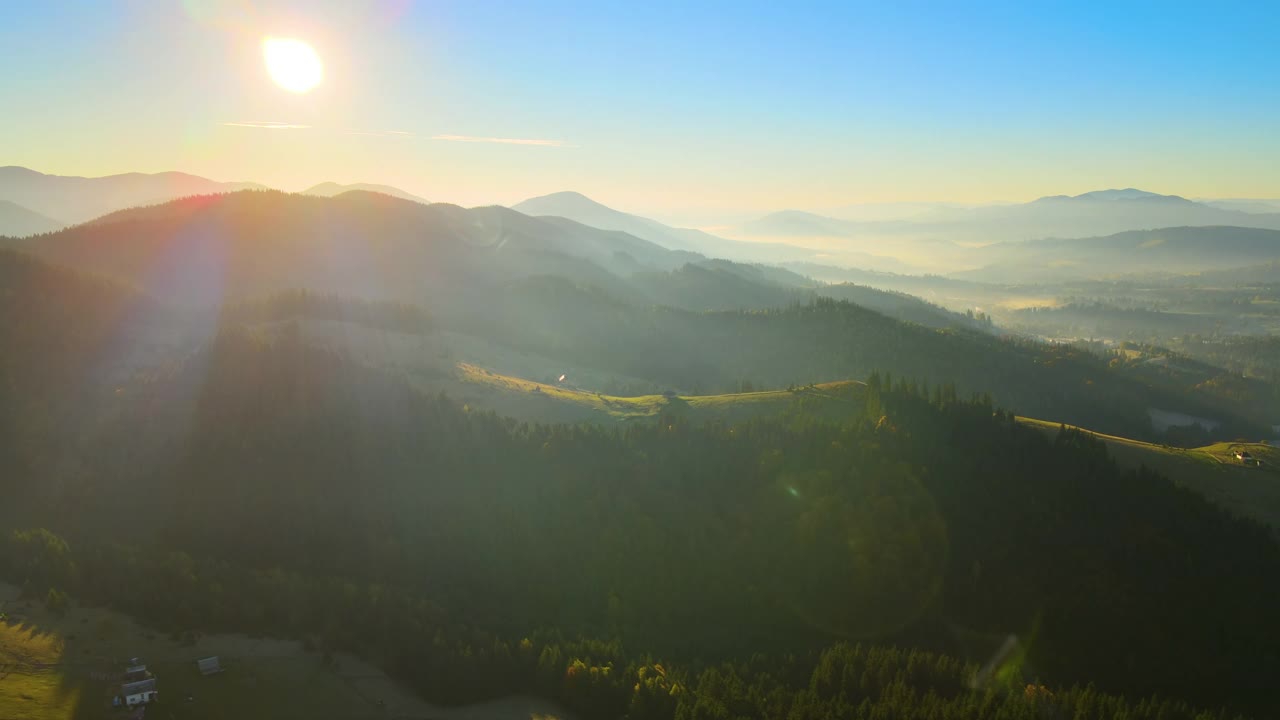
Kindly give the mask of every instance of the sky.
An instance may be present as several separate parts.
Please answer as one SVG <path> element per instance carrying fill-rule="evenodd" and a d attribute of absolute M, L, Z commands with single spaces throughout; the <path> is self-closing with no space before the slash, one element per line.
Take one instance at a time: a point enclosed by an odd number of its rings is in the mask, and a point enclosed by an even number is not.
<path fill-rule="evenodd" d="M 51 2 L 0 4 L 0 165 L 23 165 L 46 173 L 87 175 L 178 170 L 226 181 L 254 181 L 294 191 L 322 181 L 386 183 L 434 200 L 466 205 L 505 203 L 569 188 L 632 212 L 684 219 L 903 201 L 997 202 L 1126 186 L 1193 197 L 1280 197 L 1280 53 L 1274 50 L 1280 3 L 1089 2 L 944 3 L 570 2 L 376 0 L 372 2 L 225 0 Z M 312 45 L 324 63 L 324 81 L 305 95 L 288 92 L 272 82 L 263 64 L 262 41 L 267 36 L 295 38 Z"/>

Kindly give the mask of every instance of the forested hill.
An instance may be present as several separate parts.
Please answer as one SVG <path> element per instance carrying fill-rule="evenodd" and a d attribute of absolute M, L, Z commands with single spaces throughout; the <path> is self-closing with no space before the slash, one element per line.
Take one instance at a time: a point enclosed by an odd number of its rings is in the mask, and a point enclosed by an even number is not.
<path fill-rule="evenodd" d="M 468 234 L 420 235 L 420 213 L 437 212 L 461 222 L 472 212 L 446 206 L 426 206 L 368 193 L 330 199 L 257 192 L 155 207 L 146 234 L 132 215 L 100 222 L 112 231 L 105 237 L 57 234 L 29 241 L 54 256 L 79 248 L 164 297 L 194 293 L 217 306 L 261 302 L 263 296 L 236 294 L 231 288 L 306 287 L 314 281 L 322 292 L 373 286 L 375 292 L 350 296 L 395 305 L 419 305 L 437 327 L 594 370 L 600 375 L 628 376 L 687 394 L 733 392 L 747 382 L 764 389 L 855 378 L 890 368 L 931 383 L 954 382 L 964 392 L 989 392 L 999 404 L 1024 415 L 1051 418 L 1115 434 L 1157 441 L 1147 411 L 1157 409 L 1221 421 L 1224 436 L 1261 437 L 1270 418 L 1251 418 L 1207 392 L 1123 376 L 1086 351 L 995 337 L 986 332 L 902 322 L 854 304 L 804 296 L 801 291 L 758 282 L 750 267 L 730 264 L 689 267 L 664 275 L 651 270 L 622 278 L 584 258 L 561 254 L 520 254 L 514 239 L 503 249 L 472 247 Z M 129 315 L 130 323 L 96 330 L 115 334 L 117 355 L 152 346 L 176 355 L 191 352 L 214 333 L 212 311 L 185 310 L 193 319 L 158 329 Z M 342 223 L 323 241 L 306 241 L 306 224 L 342 217 L 341 201 L 363 212 L 381 204 L 395 203 L 408 229 L 398 229 L 395 212 L 379 220 L 382 240 L 362 242 L 343 235 Z M 845 294 L 893 313 L 930 321 L 928 306 L 885 293 L 835 285 L 820 291 Z M 654 287 L 689 304 L 792 302 L 777 309 L 699 312 L 645 302 Z M 276 233 L 264 225 L 283 199 L 311 208 L 303 219 L 293 218 Z M 40 296 L 27 293 L 9 308 L 51 334 L 59 328 L 41 321 Z M 214 232 L 217 227 L 243 225 L 255 230 L 232 241 Z M 32 264 L 9 252 L 0 261 L 28 267 Z M 231 197 L 252 210 L 228 208 Z M 386 273 L 367 273 L 371 264 L 386 268 Z M 552 267 L 535 260 L 555 257 Z M 207 215 L 198 208 L 213 202 Z"/>
<path fill-rule="evenodd" d="M 573 676 L 573 667 L 663 665 L 689 686 L 692 704 L 721 697 L 748 704 L 757 685 L 785 707 L 832 701 L 826 692 L 809 699 L 783 675 L 749 675 L 736 690 L 678 673 L 755 655 L 773 659 L 775 671 L 838 640 L 891 643 L 984 660 L 991 649 L 971 639 L 1017 634 L 1028 650 L 1024 664 L 1010 676 L 1047 683 L 1069 712 L 1079 696 L 1063 689 L 1074 682 L 1139 696 L 1152 692 L 1262 712 L 1270 707 L 1278 628 L 1269 618 L 1280 597 L 1280 551 L 1268 533 L 1151 474 L 1120 471 L 1097 441 L 1070 431 L 1049 439 L 981 400 L 963 401 L 952 390 L 871 376 L 858 409 L 841 422 L 820 420 L 799 403 L 783 415 L 736 426 L 691 427 L 675 419 L 620 429 L 520 424 L 412 392 L 400 381 L 286 337 L 269 343 L 240 332 L 223 332 L 211 347 L 137 394 L 151 404 L 184 395 L 168 386 L 198 388 L 174 454 L 148 474 L 94 472 L 30 494 L 11 486 L 5 497 L 24 499 L 76 548 L 77 573 L 46 571 L 26 540 L 6 550 L 8 572 L 129 609 L 171 628 L 254 628 L 275 633 L 313 634 L 380 660 L 431 695 L 459 699 L 537 687 L 560 696 L 591 718 L 613 717 L 635 700 L 635 672 L 584 687 L 537 679 Z M 897 701 L 867 685 L 859 697 L 914 713 L 938 701 L 954 716 L 977 701 L 955 669 L 904 677 Z M 121 531 L 93 520 L 143 508 L 151 523 L 131 526 L 134 561 L 101 540 Z M 541 658 L 524 673 L 504 659 L 524 637 L 536 637 Z M 671 717 L 683 700 L 676 698 L 654 717 Z M 602 639 L 593 647 L 563 640 L 579 636 Z M 8 481 L 41 483 L 30 469 Z M 842 715 L 823 704 L 816 718 Z M 110 452 L 132 452 L 122 437 Z"/>
<path fill-rule="evenodd" d="M 425 205 L 377 193 L 353 191 L 331 198 L 263 191 L 244 191 L 230 194 L 192 197 L 156 206 L 121 211 L 64 231 L 9 242 L 10 246 L 74 268 L 94 271 L 130 282 L 170 303 L 202 307 L 295 288 L 365 297 L 445 304 L 482 299 L 494 283 L 544 273 L 560 274 L 607 286 L 617 278 L 611 271 L 676 268 L 701 256 L 671 251 L 623 233 L 601 231 L 567 221 L 549 222 L 497 207 L 467 209 L 445 204 Z"/>
<path fill-rule="evenodd" d="M 585 287 L 560 278 L 540 277 L 510 287 L 480 310 L 459 320 L 459 327 L 528 350 L 663 383 L 693 394 L 733 390 L 745 379 L 758 387 L 781 387 L 862 376 L 876 370 L 891 370 L 933 383 L 954 382 L 966 392 L 989 392 L 1001 406 L 1090 427 L 1126 436 L 1151 437 L 1148 408 L 1180 407 L 1189 414 L 1227 419 L 1226 434 L 1261 435 L 1262 418 L 1250 422 L 1210 396 L 1142 382 L 1115 373 L 1098 357 L 1073 347 L 994 337 L 987 333 L 926 327 L 897 321 L 855 304 L 823 298 L 774 310 L 697 313 L 662 307 L 636 307 L 595 288 Z"/>
<path fill-rule="evenodd" d="M 375 193 L 350 192 L 332 198 L 248 191 L 201 197 L 116 213 L 57 233 L 8 242 L 45 258 L 123 279 L 174 307 L 208 309 L 297 289 L 375 301 L 419 305 L 443 327 L 609 374 L 626 375 L 688 393 L 726 392 L 749 382 L 760 388 L 859 378 L 876 369 L 898 369 L 922 380 L 956 383 L 965 392 L 989 392 L 999 404 L 1025 415 L 1052 418 L 1114 434 L 1156 440 L 1147 412 L 1154 409 L 1213 419 L 1228 436 L 1262 437 L 1272 418 L 1249 417 L 1207 392 L 1123 377 L 1081 351 L 986 337 L 981 322 L 954 316 L 914 299 L 852 286 L 822 286 L 787 271 L 706 260 L 618 232 L 597 230 L 562 219 L 532 218 L 507 209 L 425 205 Z M 832 296 L 866 304 L 895 319 L 850 304 L 828 302 Z"/>

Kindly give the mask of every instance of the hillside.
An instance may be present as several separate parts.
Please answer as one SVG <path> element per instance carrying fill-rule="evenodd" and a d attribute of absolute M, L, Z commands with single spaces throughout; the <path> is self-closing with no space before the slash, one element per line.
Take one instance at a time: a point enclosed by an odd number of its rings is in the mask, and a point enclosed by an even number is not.
<path fill-rule="evenodd" d="M 63 223 L 4 199 L 0 198 L 0 236 L 19 237 L 54 231 L 64 227 Z"/>
<path fill-rule="evenodd" d="M 1185 449 L 1143 442 L 1074 428 L 1087 433 L 1103 442 L 1112 456 L 1124 466 L 1133 468 L 1144 467 L 1158 472 L 1179 484 L 1195 491 L 1241 517 L 1249 517 L 1280 529 L 1280 449 L 1260 443 L 1224 442 L 1199 448 Z M 1018 422 L 1051 433 L 1057 432 L 1063 426 L 1058 423 L 1019 417 Z M 1234 457 L 1237 451 L 1247 452 L 1260 461 L 1261 465 L 1247 466 Z"/>
<path fill-rule="evenodd" d="M 1101 359 L 1075 348 L 993 337 L 981 332 L 929 328 L 901 322 L 850 303 L 819 298 L 812 303 L 772 310 L 695 313 L 668 308 L 637 308 L 601 292 L 557 278 L 533 278 L 491 298 L 489 314 L 470 318 L 471 332 L 523 350 L 654 381 L 665 387 L 698 394 L 731 390 L 745 378 L 758 387 L 775 388 L 863 376 L 877 369 L 892 369 L 893 374 L 934 383 L 955 382 L 966 392 L 989 392 L 1002 405 L 1019 409 L 1036 407 L 1041 414 L 1143 437 L 1151 436 L 1147 407 L 1199 408 L 1201 417 L 1231 417 L 1233 407 L 1191 394 L 1164 390 L 1114 374 Z M 1254 426 L 1249 435 L 1264 432 Z"/>
<path fill-rule="evenodd" d="M 69 477 L 47 493 L 62 515 L 49 518 L 82 549 L 63 556 L 94 572 L 59 571 L 55 557 L 22 545 L 0 553 L 42 571 L 40 583 L 127 608 L 173 628 L 203 617 L 216 627 L 287 628 L 290 633 L 322 633 L 335 648 L 388 658 L 388 669 L 434 699 L 465 703 L 506 687 L 536 687 L 593 719 L 631 702 L 636 652 L 673 669 L 748 653 L 802 657 L 840 638 L 958 653 L 955 625 L 975 632 L 1035 635 L 1026 672 L 1062 687 L 1078 682 L 1167 694 L 1214 666 L 1212 688 L 1230 688 L 1233 703 L 1264 703 L 1245 689 L 1274 670 L 1266 656 L 1274 631 L 1263 621 L 1277 595 L 1280 558 L 1270 539 L 1157 476 L 1123 472 L 1088 435 L 1060 433 L 1048 439 L 980 401 L 964 403 L 945 387 L 930 400 L 901 380 L 891 391 L 877 375 L 837 414 L 802 407 L 729 425 L 667 415 L 664 421 L 571 426 L 515 421 L 412 391 L 394 376 L 284 335 L 274 341 L 233 330 L 165 376 L 138 385 L 163 403 L 170 385 L 199 387 L 173 461 L 146 473 Z M 136 509 L 141 497 L 158 524 L 138 528 L 137 549 L 96 546 L 84 517 Z M 530 654 L 529 665 L 503 666 L 511 650 L 477 653 L 475 648 L 551 645 L 545 626 L 575 637 L 618 637 L 623 645 Z M 573 659 L 626 672 L 620 695 L 594 696 L 560 683 Z M 1206 611 L 1223 619 L 1212 633 L 1131 633 L 1125 643 L 1136 664 L 1112 657 L 1106 639 L 1116 626 L 1188 627 Z M 751 393 L 707 403 L 737 406 L 771 394 Z M 1183 572 L 1149 573 L 1175 557 Z M 1223 556 L 1252 557 L 1248 567 L 1220 563 Z M 975 697 L 958 692 L 956 711 Z M 166 592 L 137 592 L 163 582 Z"/>
<path fill-rule="evenodd" d="M 28 242 L 15 241 L 10 245 L 53 261 L 123 279 L 168 301 L 195 306 L 301 288 L 368 298 L 463 304 L 483 298 L 493 285 L 528 276 L 552 272 L 607 286 L 615 280 L 610 270 L 623 273 L 641 269 L 668 269 L 680 266 L 686 259 L 644 240 L 620 233 L 601 231 L 566 221 L 548 222 L 498 207 L 467 209 L 449 205 L 424 205 L 375 193 L 352 191 L 331 199 L 266 191 L 194 197 L 161 205 L 120 212 Z"/>

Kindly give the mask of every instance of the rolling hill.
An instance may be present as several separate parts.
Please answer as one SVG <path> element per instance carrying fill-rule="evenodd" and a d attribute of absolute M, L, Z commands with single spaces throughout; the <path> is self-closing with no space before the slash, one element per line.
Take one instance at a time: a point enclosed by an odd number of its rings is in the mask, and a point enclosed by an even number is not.
<path fill-rule="evenodd" d="M 1222 442 L 1203 447 L 1186 449 L 1156 444 L 1076 428 L 1103 442 L 1111 455 L 1121 465 L 1132 468 L 1144 467 L 1159 472 L 1176 483 L 1197 492 L 1236 515 L 1254 519 L 1280 529 L 1280 449 L 1266 444 L 1242 442 Z M 1020 416 L 1017 422 L 1051 433 L 1057 432 L 1064 425 Z M 1234 456 L 1237 451 L 1250 453 L 1261 464 L 1249 466 L 1243 464 Z"/>

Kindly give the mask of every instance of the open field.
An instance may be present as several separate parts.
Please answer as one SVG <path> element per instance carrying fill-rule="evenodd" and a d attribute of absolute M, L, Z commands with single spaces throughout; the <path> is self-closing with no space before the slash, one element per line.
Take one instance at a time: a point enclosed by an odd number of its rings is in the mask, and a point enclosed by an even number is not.
<path fill-rule="evenodd" d="M 1112 455 L 1123 466 L 1136 467 L 1144 465 L 1165 475 L 1175 482 L 1198 492 L 1225 508 L 1241 516 L 1250 517 L 1280 528 L 1280 449 L 1259 443 L 1235 442 L 1222 442 L 1201 448 L 1185 449 L 1159 445 L 1098 433 L 1081 428 L 1103 441 Z M 1055 433 L 1062 424 L 1019 416 L 1020 423 Z M 1262 464 L 1257 466 L 1244 466 L 1234 457 L 1236 450 L 1247 451 Z"/>
<path fill-rule="evenodd" d="M 850 381 L 819 384 L 793 389 L 705 396 L 652 395 L 618 397 L 557 384 L 543 383 L 493 372 L 472 364 L 458 363 L 456 377 L 467 386 L 457 388 L 457 397 L 466 402 L 515 417 L 567 422 L 612 420 L 621 421 L 652 418 L 664 413 L 679 415 L 696 422 L 738 422 L 756 415 L 785 410 L 797 403 L 808 403 L 810 409 L 833 415 L 854 411 L 862 383 Z"/>
<path fill-rule="evenodd" d="M 519 720 L 568 718 L 565 712 L 543 699 L 516 696 L 455 708 L 437 707 L 415 696 L 370 663 L 349 654 L 335 653 L 327 663 L 320 652 L 307 652 L 299 642 L 225 634 L 200 636 L 193 644 L 180 642 L 142 627 L 128 617 L 105 609 L 73 607 L 62 616 L 50 611 L 37 601 L 18 600 L 18 588 L 0 583 L 0 610 L 10 618 L 0 624 L 0 717 L 4 720 L 122 720 L 128 715 L 109 706 L 117 684 L 106 678 L 121 672 L 125 658 L 140 656 L 156 677 L 161 700 L 149 707 L 146 717 L 166 720 L 344 719 Z M 207 677 L 198 673 L 196 658 L 219 655 L 225 672 Z"/>

